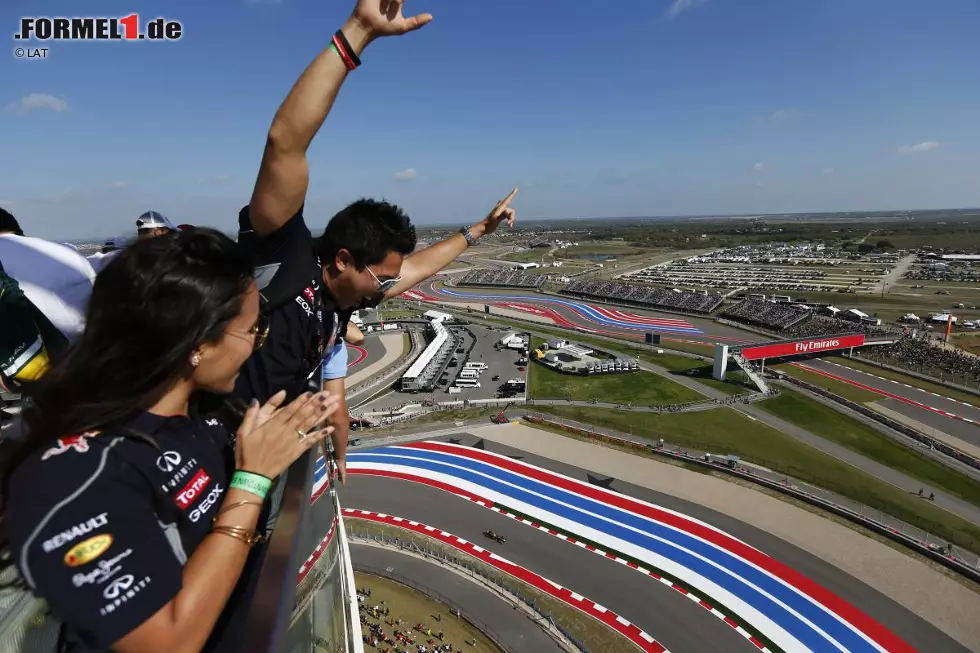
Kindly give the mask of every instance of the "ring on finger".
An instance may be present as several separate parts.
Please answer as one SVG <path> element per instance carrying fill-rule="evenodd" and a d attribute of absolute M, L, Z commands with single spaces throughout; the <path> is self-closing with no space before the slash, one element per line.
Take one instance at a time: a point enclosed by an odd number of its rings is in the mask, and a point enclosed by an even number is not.
<path fill-rule="evenodd" d="M 297 429 L 296 431 L 298 435 L 300 441 L 302 441 L 306 439 L 308 435 L 306 432 L 300 429 Z"/>

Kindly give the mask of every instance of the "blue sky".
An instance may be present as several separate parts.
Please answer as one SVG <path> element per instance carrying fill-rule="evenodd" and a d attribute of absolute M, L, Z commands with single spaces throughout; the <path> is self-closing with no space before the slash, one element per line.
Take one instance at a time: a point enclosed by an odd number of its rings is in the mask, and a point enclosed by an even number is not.
<path fill-rule="evenodd" d="M 361 196 L 383 196 L 404 206 L 417 224 L 473 222 L 515 184 L 519 219 L 980 206 L 980 71 L 975 32 L 980 10 L 976 0 L 660 0 L 604 2 L 408 0 L 407 13 L 430 11 L 436 20 L 418 33 L 377 42 L 366 52 L 311 150 L 310 224 L 317 230 L 338 208 Z M 185 37 L 176 43 L 50 43 L 46 60 L 16 60 L 11 36 L 8 55 L 0 55 L 0 200 L 32 234 L 55 239 L 128 232 L 139 213 L 152 207 L 179 221 L 233 229 L 238 208 L 249 198 L 270 118 L 293 82 L 353 7 L 338 0 L 214 0 L 202 2 L 87 0 L 85 16 L 141 14 L 182 20 Z M 5 0 L 0 7 L 0 25 L 12 35 L 21 15 L 77 15 L 78 0 Z"/>

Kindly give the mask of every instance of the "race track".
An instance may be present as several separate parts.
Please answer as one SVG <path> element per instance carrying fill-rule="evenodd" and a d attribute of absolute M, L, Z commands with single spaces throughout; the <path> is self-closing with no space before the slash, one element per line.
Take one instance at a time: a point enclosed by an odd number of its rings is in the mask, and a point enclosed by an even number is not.
<path fill-rule="evenodd" d="M 972 445 L 980 448 L 980 397 L 976 398 L 978 405 L 967 403 L 869 373 L 825 360 L 813 359 L 801 365 L 837 380 L 880 394 L 884 406 Z"/>
<path fill-rule="evenodd" d="M 759 650 L 749 636 L 771 651 L 965 651 L 963 647 L 894 602 L 828 564 L 771 535 L 703 507 L 617 481 L 614 493 L 574 480 L 588 478 L 585 471 L 538 458 L 493 443 L 486 446 L 502 456 L 468 447 L 420 443 L 351 453 L 348 465 L 352 475 L 340 498 L 344 507 L 375 511 L 424 522 L 479 543 L 483 529 L 491 528 L 509 538 L 498 553 L 615 611 L 673 651 L 728 651 Z M 550 525 L 536 529 L 475 504 L 476 499 Z M 683 590 L 698 597 L 697 603 L 662 581 L 668 577 Z M 563 536 L 583 540 L 577 548 L 559 539 Z M 634 567 L 648 568 L 664 578 L 656 579 Z M 735 631 L 719 614 L 737 623 L 743 631 Z M 566 474 L 558 477 L 538 467 Z M 484 544 L 494 552 L 499 544 Z"/>
<path fill-rule="evenodd" d="M 766 340 L 763 336 L 719 324 L 710 319 L 675 315 L 614 306 L 521 290 L 445 287 L 441 281 L 430 280 L 405 294 L 405 298 L 444 302 L 484 302 L 502 308 L 529 313 L 548 319 L 558 327 L 574 327 L 617 338 L 642 340 L 647 332 L 659 333 L 664 341 L 708 344 L 718 342 L 737 345 Z M 804 363 L 808 367 L 847 383 L 880 393 L 884 406 L 932 428 L 980 448 L 980 396 L 975 406 L 816 358 Z"/>
<path fill-rule="evenodd" d="M 403 294 L 402 298 L 442 302 L 483 302 L 499 307 L 538 315 L 549 319 L 558 326 L 575 326 L 603 335 L 642 340 L 647 332 L 658 333 L 666 340 L 676 340 L 709 344 L 717 342 L 743 343 L 760 341 L 761 337 L 725 326 L 708 319 L 613 306 L 605 306 L 595 302 L 512 289 L 498 290 L 479 288 L 445 288 L 440 281 L 430 280 Z"/>

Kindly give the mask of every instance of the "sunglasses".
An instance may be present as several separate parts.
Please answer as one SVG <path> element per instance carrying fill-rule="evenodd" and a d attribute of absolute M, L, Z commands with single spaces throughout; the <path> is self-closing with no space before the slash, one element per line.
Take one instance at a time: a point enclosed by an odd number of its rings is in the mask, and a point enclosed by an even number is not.
<path fill-rule="evenodd" d="M 371 269 L 370 267 L 366 267 L 366 268 L 378 285 L 377 291 L 383 295 L 393 289 L 401 280 L 401 277 L 396 277 L 382 281 L 377 276 Z"/>
<path fill-rule="evenodd" d="M 257 350 L 263 346 L 267 339 L 269 334 L 270 328 L 268 321 L 265 317 L 260 315 L 258 321 L 249 329 L 248 334 L 255 337 L 253 349 Z"/>

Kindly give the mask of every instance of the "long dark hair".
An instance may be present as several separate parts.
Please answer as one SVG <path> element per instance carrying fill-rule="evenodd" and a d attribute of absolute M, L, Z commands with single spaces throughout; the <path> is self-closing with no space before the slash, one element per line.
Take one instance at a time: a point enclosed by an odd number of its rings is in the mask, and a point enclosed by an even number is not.
<path fill-rule="evenodd" d="M 240 313 L 244 296 L 253 277 L 252 267 L 235 242 L 217 231 L 204 228 L 167 234 L 137 242 L 116 256 L 97 276 L 87 310 L 85 331 L 63 360 L 46 373 L 38 383 L 24 412 L 26 438 L 5 471 L 4 485 L 18 463 L 61 437 L 104 428 L 121 422 L 158 401 L 181 376 L 190 372 L 189 357 L 199 344 L 220 339 L 227 324 Z"/>

